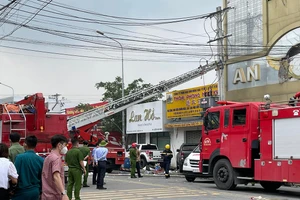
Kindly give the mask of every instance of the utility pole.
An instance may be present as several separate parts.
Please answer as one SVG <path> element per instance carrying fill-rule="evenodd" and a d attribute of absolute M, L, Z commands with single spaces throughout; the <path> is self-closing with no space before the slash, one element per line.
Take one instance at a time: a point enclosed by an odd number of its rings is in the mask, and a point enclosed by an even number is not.
<path fill-rule="evenodd" d="M 227 35 L 223 35 L 222 22 L 223 24 L 223 13 L 228 11 L 229 9 L 233 9 L 233 7 L 227 7 L 222 10 L 220 6 L 216 8 L 216 12 L 212 13 L 206 17 L 215 17 L 217 22 L 216 38 L 212 40 L 208 41 L 208 43 L 214 42 L 217 41 L 217 48 L 218 62 L 222 63 L 217 67 L 216 72 L 217 70 L 218 84 L 218 91 L 220 100 L 225 100 L 225 92 L 224 74 L 223 76 L 225 60 L 224 59 L 224 52 L 223 39 L 224 39 L 233 35 L 231 34 Z"/>
<path fill-rule="evenodd" d="M 51 110 L 55 110 L 53 109 L 60 103 L 59 100 L 59 96 L 60 96 L 62 95 L 57 93 L 53 95 L 51 95 L 50 94 L 49 99 L 55 99 L 55 104 L 52 108 Z"/>
<path fill-rule="evenodd" d="M 224 69 L 224 58 L 223 43 L 223 39 L 219 39 L 218 41 L 217 39 L 217 45 L 218 59 L 221 63 L 221 65 L 218 71 L 217 70 L 218 78 L 218 91 L 220 99 L 220 100 L 224 100 L 225 99 L 224 90 L 224 77 L 223 73 Z M 221 8 L 220 6 L 216 8 L 217 14 L 216 13 L 217 27 L 217 38 L 223 38 L 222 19 L 222 15 Z"/>

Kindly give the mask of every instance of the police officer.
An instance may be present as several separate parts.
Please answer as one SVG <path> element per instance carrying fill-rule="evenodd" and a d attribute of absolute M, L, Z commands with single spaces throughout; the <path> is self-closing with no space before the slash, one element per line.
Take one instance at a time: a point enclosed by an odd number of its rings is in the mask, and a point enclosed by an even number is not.
<path fill-rule="evenodd" d="M 130 156 L 131 173 L 131 178 L 138 178 L 135 176 L 136 166 L 137 158 L 136 143 L 132 143 L 129 154 Z"/>
<path fill-rule="evenodd" d="M 167 144 L 165 145 L 165 149 L 162 154 L 164 166 L 165 172 L 165 177 L 168 178 L 170 177 L 169 171 L 170 167 L 171 159 L 173 158 L 173 154 L 171 150 L 170 151 L 170 146 L 171 145 Z"/>

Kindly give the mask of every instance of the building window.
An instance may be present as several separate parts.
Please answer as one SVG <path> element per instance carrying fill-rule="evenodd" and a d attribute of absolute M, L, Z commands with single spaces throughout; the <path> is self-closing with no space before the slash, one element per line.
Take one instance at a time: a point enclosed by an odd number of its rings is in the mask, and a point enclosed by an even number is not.
<path fill-rule="evenodd" d="M 150 143 L 152 144 L 156 144 L 158 146 L 159 150 L 164 150 L 166 144 L 170 144 L 170 136 L 169 132 L 162 132 L 158 133 L 150 133 Z"/>
<path fill-rule="evenodd" d="M 136 142 L 136 134 L 128 134 L 126 135 L 126 139 L 127 147 L 128 147 L 132 145 L 132 143 Z"/>
<path fill-rule="evenodd" d="M 146 133 L 139 133 L 138 136 L 138 143 L 141 144 L 145 144 L 146 142 Z"/>

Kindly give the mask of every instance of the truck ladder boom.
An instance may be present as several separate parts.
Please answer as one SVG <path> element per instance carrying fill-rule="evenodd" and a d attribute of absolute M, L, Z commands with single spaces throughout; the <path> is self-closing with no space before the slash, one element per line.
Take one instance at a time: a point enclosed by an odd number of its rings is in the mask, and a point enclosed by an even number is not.
<path fill-rule="evenodd" d="M 196 69 L 190 71 L 176 77 L 170 79 L 166 81 L 162 81 L 158 84 L 142 90 L 130 94 L 124 97 L 108 103 L 100 107 L 96 108 L 90 110 L 69 118 L 67 126 L 70 131 L 74 125 L 77 128 L 84 126 L 88 124 L 93 123 L 107 117 L 122 111 L 131 106 L 139 103 L 165 92 L 172 88 L 189 81 L 202 75 L 210 71 L 219 68 L 217 67 L 223 64 L 215 62 L 215 63 L 204 65 L 206 66 L 201 66 Z"/>

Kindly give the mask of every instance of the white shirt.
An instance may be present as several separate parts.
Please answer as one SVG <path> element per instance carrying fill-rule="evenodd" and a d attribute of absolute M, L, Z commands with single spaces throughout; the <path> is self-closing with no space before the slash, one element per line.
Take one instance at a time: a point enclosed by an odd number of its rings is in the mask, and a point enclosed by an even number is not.
<path fill-rule="evenodd" d="M 9 187 L 9 176 L 12 176 L 14 178 L 18 178 L 17 170 L 16 169 L 13 163 L 6 158 L 1 157 L 0 160 L 0 188 L 8 189 Z"/>

